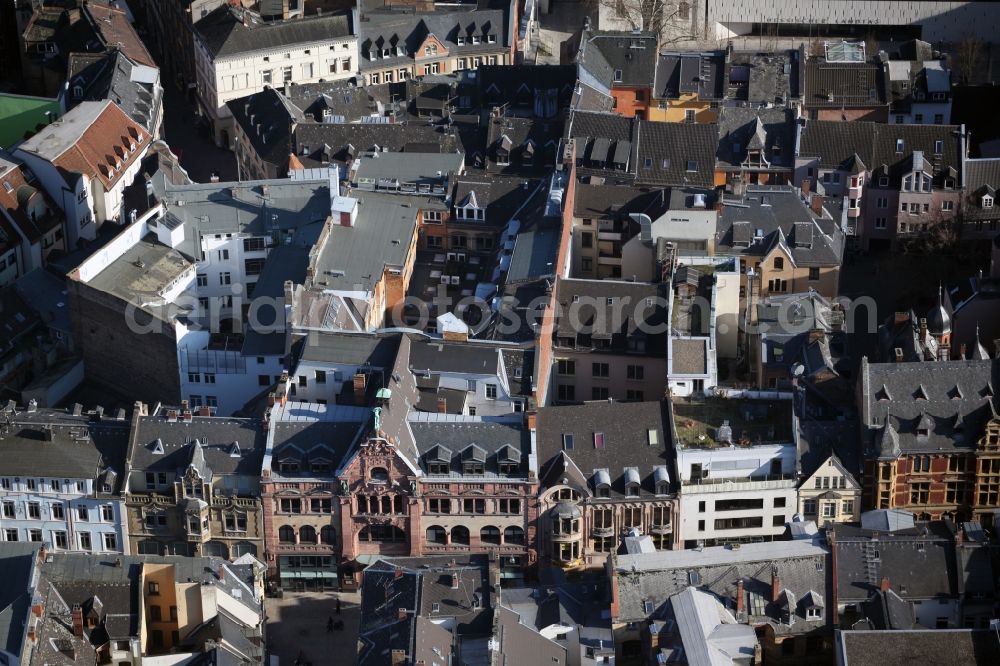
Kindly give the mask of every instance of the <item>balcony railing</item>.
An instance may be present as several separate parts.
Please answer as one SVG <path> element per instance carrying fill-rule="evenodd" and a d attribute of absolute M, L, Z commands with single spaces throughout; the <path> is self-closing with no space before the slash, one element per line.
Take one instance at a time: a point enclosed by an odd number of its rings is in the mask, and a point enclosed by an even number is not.
<path fill-rule="evenodd" d="M 602 537 L 600 538 L 610 537 L 614 535 L 614 527 L 597 527 L 595 526 L 592 531 L 594 537 Z"/>
<path fill-rule="evenodd" d="M 795 476 L 791 474 L 773 475 L 746 478 L 726 479 L 702 479 L 693 482 L 689 480 L 685 482 L 683 492 L 688 494 L 707 493 L 731 491 L 740 491 L 794 488 L 797 482 Z"/>

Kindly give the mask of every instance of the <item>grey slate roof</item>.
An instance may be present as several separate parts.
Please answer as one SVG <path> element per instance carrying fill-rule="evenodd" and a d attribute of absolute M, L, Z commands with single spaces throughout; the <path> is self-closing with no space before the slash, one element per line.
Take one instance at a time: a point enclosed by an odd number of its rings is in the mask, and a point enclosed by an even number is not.
<path fill-rule="evenodd" d="M 534 65 L 522 64 L 501 66 L 481 65 L 476 71 L 480 106 L 485 110 L 498 106 L 508 105 L 520 115 L 530 111 L 535 117 L 553 117 L 568 108 L 571 102 L 576 80 L 576 67 L 572 65 Z"/>
<path fill-rule="evenodd" d="M 99 495 L 118 494 L 123 488 L 126 453 L 128 448 L 129 422 L 109 419 L 99 420 L 82 412 L 77 416 L 66 410 L 41 409 L 34 412 L 22 411 L 14 414 L 4 407 L 0 412 L 0 474 L 7 476 L 48 476 L 65 478 L 94 479 Z M 106 482 L 113 486 L 109 494 L 101 486 Z M 51 431 L 51 441 L 44 441 L 46 430 Z"/>
<path fill-rule="evenodd" d="M 468 174 L 456 177 L 452 200 L 453 208 L 459 208 L 469 199 L 470 195 L 474 195 L 477 206 L 485 209 L 485 220 L 467 223 L 479 228 L 486 224 L 492 227 L 505 227 L 527 203 L 529 199 L 544 182 L 540 179 L 521 176 L 505 175 Z M 463 220 L 456 219 L 453 215 L 450 225 L 463 224 Z"/>
<path fill-rule="evenodd" d="M 391 650 L 400 650 L 413 655 L 417 644 L 419 619 L 454 618 L 453 634 L 488 634 L 493 613 L 491 606 L 492 594 L 483 565 L 475 562 L 463 562 L 453 567 L 425 561 L 422 567 L 402 559 L 398 561 L 382 559 L 366 568 L 361 587 L 361 623 L 359 635 L 358 666 L 382 665 Z M 458 588 L 452 589 L 451 576 L 458 576 Z M 480 606 L 474 608 L 473 601 L 478 595 Z M 405 617 L 401 619 L 399 609 L 406 609 Z"/>
<path fill-rule="evenodd" d="M 316 332 L 308 335 L 302 347 L 301 361 L 350 365 L 369 365 L 375 368 L 387 368 L 391 366 L 396 356 L 399 344 L 399 334 L 383 334 L 336 332 Z"/>
<path fill-rule="evenodd" d="M 706 52 L 661 52 L 657 59 L 653 95 L 653 99 L 678 99 L 680 95 L 695 94 L 699 100 L 721 100 L 725 92 L 725 53 L 721 51 L 708 51 Z"/>
<path fill-rule="evenodd" d="M 637 182 L 662 185 L 693 186 L 710 188 L 714 187 L 715 150 L 718 140 L 718 125 L 711 124 L 676 123 L 640 121 L 638 129 Z"/>
<path fill-rule="evenodd" d="M 582 405 L 547 407 L 538 410 L 536 442 L 540 481 L 546 487 L 557 485 L 567 476 L 575 480 L 584 494 L 594 494 L 595 471 L 604 469 L 609 471 L 612 497 L 624 497 L 626 467 L 637 468 L 640 479 L 640 495 L 648 498 L 654 495 L 654 468 L 665 466 L 673 479 L 672 456 L 666 402 L 592 402 Z M 604 433 L 604 448 L 595 448 L 594 433 Z M 565 435 L 573 435 L 573 449 L 564 449 Z M 655 430 L 657 444 L 650 444 L 649 430 Z"/>
<path fill-rule="evenodd" d="M 350 36 L 353 32 L 350 12 L 329 13 L 287 21 L 265 22 L 257 15 L 247 10 L 223 4 L 195 23 L 194 27 L 196 34 L 214 59 L 237 57 L 244 54 L 267 49 L 286 50 L 294 45 L 321 42 Z M 244 26 L 244 16 L 247 22 Z"/>
<path fill-rule="evenodd" d="M 292 149 L 291 140 L 291 128 L 294 123 L 301 122 L 305 119 L 303 111 L 278 90 L 268 87 L 263 90 L 248 96 L 226 102 L 235 123 L 239 124 L 247 136 L 255 153 L 264 161 L 276 165 L 279 177 L 285 174 Z"/>
<path fill-rule="evenodd" d="M 162 90 L 155 87 L 153 81 L 160 77 L 156 68 L 135 63 L 123 51 L 115 50 L 98 57 L 92 54 L 71 54 L 67 75 L 67 100 L 71 106 L 81 101 L 98 101 L 109 99 L 118 104 L 127 115 L 152 133 L 161 105 Z M 76 97 L 76 86 L 82 87 L 82 96 Z"/>
<path fill-rule="evenodd" d="M 416 14 L 406 13 L 367 13 L 360 26 L 359 43 L 362 71 L 392 67 L 411 63 L 428 35 L 433 35 L 447 50 L 450 55 L 472 55 L 499 51 L 510 45 L 504 30 L 505 12 L 497 9 L 478 9 L 474 11 L 437 12 Z M 370 58 L 372 49 L 378 50 L 380 56 L 383 49 L 390 49 L 389 57 Z M 480 38 L 478 44 L 473 44 L 473 35 Z M 403 54 L 397 55 L 397 47 L 404 48 Z M 459 36 L 464 37 L 464 43 L 460 45 L 458 41 Z"/>
<path fill-rule="evenodd" d="M 579 175 L 593 174 L 627 181 L 633 179 L 636 173 L 637 135 L 638 121 L 611 113 L 600 113 L 577 111 L 572 115 L 565 137 L 574 139 L 576 160 Z M 629 148 L 629 154 L 626 162 L 614 164 L 609 161 L 609 150 L 619 143 Z"/>
<path fill-rule="evenodd" d="M 811 58 L 806 65 L 804 103 L 806 107 L 839 109 L 846 108 L 861 108 L 887 106 L 889 102 L 889 78 L 886 64 L 878 59 L 865 63 L 850 63 L 828 62 L 819 58 Z"/>
<path fill-rule="evenodd" d="M 16 657 L 22 656 L 28 619 L 32 602 L 32 575 L 37 557 L 38 545 L 25 543 L 4 543 L 0 551 L 0 568 L 4 573 L 0 587 L 0 649 Z"/>
<path fill-rule="evenodd" d="M 1000 205 L 996 201 L 997 197 L 996 193 L 1000 188 L 1000 159 L 968 159 L 963 162 L 963 184 L 972 201 L 963 207 L 963 216 L 968 220 L 995 219 L 1000 217 Z M 992 208 L 981 208 L 981 197 L 985 194 L 991 195 L 995 201 Z"/>
<path fill-rule="evenodd" d="M 866 601 L 875 589 L 879 588 L 883 577 L 888 578 L 891 589 L 907 600 L 919 600 L 944 597 L 956 597 L 958 592 L 954 543 L 946 525 L 940 522 L 919 524 L 914 528 L 890 533 L 878 532 L 875 540 L 873 532 L 849 525 L 836 525 L 837 597 L 839 603 L 854 603 Z"/>
<path fill-rule="evenodd" d="M 274 478 L 300 478 L 333 477 L 337 469 L 347 462 L 348 455 L 352 453 L 361 428 L 370 416 L 370 410 L 359 408 L 341 407 L 329 408 L 321 406 L 324 411 L 320 414 L 310 414 L 303 408 L 309 405 L 289 402 L 273 415 L 270 439 L 270 449 L 264 463 Z M 284 460 L 292 460 L 299 464 L 299 472 L 280 471 L 279 463 Z M 328 473 L 311 472 L 311 464 L 320 459 L 326 461 L 330 468 Z"/>
<path fill-rule="evenodd" d="M 840 663 L 844 666 L 909 666 L 915 663 L 961 664 L 965 666 L 989 666 L 1000 662 L 1000 644 L 992 630 L 949 629 L 921 629 L 894 631 L 866 630 L 843 631 L 838 634 L 838 654 L 842 655 Z"/>
<path fill-rule="evenodd" d="M 492 173 L 531 173 L 550 170 L 556 162 L 556 157 L 559 140 L 563 133 L 564 121 L 562 117 L 546 118 L 524 118 L 511 116 L 491 117 L 488 127 L 487 140 L 487 148 L 490 159 L 487 165 L 487 170 Z M 500 155 L 498 150 L 506 150 L 509 156 L 509 164 L 505 166 L 498 164 Z"/>
<path fill-rule="evenodd" d="M 305 167 L 314 167 L 332 163 L 348 163 L 362 153 L 378 148 L 393 152 L 456 152 L 464 147 L 459 133 L 443 125 L 435 126 L 412 123 L 407 124 L 367 123 L 342 124 L 336 123 L 304 123 L 296 126 L 294 130 L 295 153 Z M 467 156 L 472 151 L 465 149 Z"/>
<path fill-rule="evenodd" d="M 861 405 L 863 424 L 867 427 L 869 440 L 864 443 L 868 454 L 884 458 L 894 458 L 900 455 L 945 450 L 970 450 L 974 448 L 986 422 L 996 414 L 996 389 L 1000 380 L 1000 361 L 976 360 L 941 361 L 935 363 L 930 373 L 922 363 L 869 363 L 864 359 L 861 366 Z"/>
<path fill-rule="evenodd" d="M 768 252 L 778 243 L 784 244 L 797 266 L 840 266 L 843 257 L 845 237 L 837 221 L 826 216 L 819 217 L 803 202 L 795 189 L 784 187 L 750 186 L 742 199 L 736 201 L 724 199 L 717 225 L 717 251 L 721 254 L 746 254 L 761 256 Z M 798 236 L 811 227 L 795 223 L 812 222 L 810 246 L 797 242 Z"/>
<path fill-rule="evenodd" d="M 666 331 L 655 333 L 645 332 L 645 324 L 660 332 L 667 318 L 666 301 L 662 285 L 618 280 L 560 279 L 557 284 L 557 294 L 560 310 L 554 334 L 556 338 L 575 338 L 579 334 L 588 334 L 597 338 L 611 339 L 610 349 L 624 351 L 630 340 L 641 339 L 645 340 L 645 353 L 652 356 L 662 355 L 665 348 Z"/>
<path fill-rule="evenodd" d="M 239 476 L 254 480 L 259 478 L 267 435 L 257 419 L 241 419 L 226 417 L 193 417 L 191 421 L 169 421 L 162 410 L 160 415 L 139 417 L 130 446 L 131 477 L 130 492 L 143 492 L 146 471 L 173 472 L 180 476 L 189 465 L 195 465 L 203 477 L 209 479 L 215 476 Z M 156 453 L 162 448 L 163 454 Z"/>
<path fill-rule="evenodd" d="M 763 157 L 770 162 L 772 168 L 780 168 L 789 169 L 793 167 L 795 151 L 795 117 L 791 110 L 779 108 L 764 108 L 756 109 L 740 107 L 724 107 L 720 110 L 719 121 L 719 137 L 716 155 L 721 167 L 740 165 L 747 157 L 748 148 L 763 150 Z M 763 145 L 758 145 L 761 131 L 763 132 Z"/>
<path fill-rule="evenodd" d="M 649 33 L 613 32 L 604 32 L 584 33 L 577 59 L 578 64 L 607 87 L 633 87 L 648 88 L 652 86 L 655 73 L 657 56 L 657 37 Z"/>
<path fill-rule="evenodd" d="M 317 256 L 314 268 L 318 286 L 330 289 L 369 290 L 381 279 L 386 266 L 404 267 L 413 237 L 417 232 L 417 209 L 421 207 L 424 197 L 356 191 L 352 194 L 358 201 L 358 216 L 354 227 L 333 225 Z"/>
<path fill-rule="evenodd" d="M 490 478 L 527 478 L 530 466 L 531 443 L 529 431 L 521 418 L 500 418 L 444 415 L 433 413 L 412 413 L 409 417 L 409 426 L 413 433 L 420 458 L 421 467 L 427 475 L 427 460 L 451 462 L 451 476 L 462 476 L 462 463 L 473 450 L 469 447 L 479 447 L 485 455 L 485 477 Z M 498 466 L 501 460 L 519 463 L 519 472 L 515 475 L 500 475 Z"/>
<path fill-rule="evenodd" d="M 574 216 L 582 218 L 627 220 L 630 213 L 645 213 L 655 220 L 667 210 L 666 196 L 670 191 L 657 188 L 593 185 L 577 183 L 574 201 Z"/>
<path fill-rule="evenodd" d="M 807 620 L 806 609 L 814 598 L 831 599 L 832 584 L 829 551 L 820 540 L 785 545 L 755 544 L 739 549 L 717 546 L 681 555 L 668 551 L 619 557 L 617 567 L 619 612 L 618 621 L 623 622 L 662 618 L 670 598 L 691 587 L 713 594 L 734 614 L 739 580 L 744 582 L 744 614 L 737 620 L 755 625 L 769 624 L 777 635 L 802 634 L 824 629 L 835 615 L 836 609 L 826 603 L 818 620 Z M 782 617 L 782 602 L 772 600 L 772 575 L 777 575 L 778 586 L 783 597 L 794 604 L 795 623 L 789 625 Z M 632 561 L 639 565 L 636 570 L 630 570 Z"/>
<path fill-rule="evenodd" d="M 808 120 L 800 132 L 798 156 L 803 157 L 818 157 L 820 168 L 851 170 L 856 157 L 877 177 L 888 176 L 890 187 L 898 188 L 903 174 L 913 171 L 913 152 L 920 151 L 935 180 L 935 187 L 942 187 L 944 176 L 954 178 L 957 185 L 962 165 L 958 127 L 943 125 L 890 125 L 862 121 L 848 122 Z M 902 152 L 897 152 L 897 140 L 903 140 Z M 942 152 L 937 152 L 937 142 L 941 142 Z"/>

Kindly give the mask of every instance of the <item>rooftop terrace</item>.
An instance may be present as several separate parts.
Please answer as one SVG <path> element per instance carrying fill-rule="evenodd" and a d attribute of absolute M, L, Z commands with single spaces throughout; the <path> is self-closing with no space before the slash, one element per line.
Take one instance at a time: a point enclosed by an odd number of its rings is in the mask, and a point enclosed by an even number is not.
<path fill-rule="evenodd" d="M 758 400 L 713 398 L 698 400 L 675 398 L 672 403 L 677 445 L 683 448 L 713 448 L 731 445 L 744 447 L 766 444 L 786 444 L 792 441 L 792 403 L 788 401 L 766 401 Z M 728 436 L 725 426 L 730 427 Z"/>

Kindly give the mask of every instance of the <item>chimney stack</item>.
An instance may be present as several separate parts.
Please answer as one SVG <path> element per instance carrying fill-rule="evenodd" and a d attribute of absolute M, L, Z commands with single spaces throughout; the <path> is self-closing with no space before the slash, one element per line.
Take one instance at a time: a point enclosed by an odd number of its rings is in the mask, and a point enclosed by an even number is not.
<path fill-rule="evenodd" d="M 82 607 L 78 604 L 74 604 L 71 612 L 72 620 L 73 634 L 78 637 L 82 637 L 84 624 Z"/>
<path fill-rule="evenodd" d="M 437 412 L 441 414 L 447 414 L 447 401 L 445 397 L 437 397 Z"/>
<path fill-rule="evenodd" d="M 201 417 L 207 417 L 211 416 L 211 411 L 210 407 L 206 406 L 200 406 L 197 411 L 197 415 Z"/>
<path fill-rule="evenodd" d="M 818 216 L 822 216 L 823 212 L 823 199 L 822 195 L 813 193 L 811 197 L 810 202 L 810 207 L 814 214 Z"/>
<path fill-rule="evenodd" d="M 920 337 L 923 338 L 926 336 L 927 330 L 927 322 L 926 318 L 919 318 L 919 325 Z"/>
<path fill-rule="evenodd" d="M 890 582 L 888 578 L 884 576 L 881 580 L 880 585 L 880 589 L 883 593 L 889 591 L 890 587 Z"/>
<path fill-rule="evenodd" d="M 744 610 L 744 600 L 745 594 L 744 585 L 744 581 L 741 577 L 737 584 L 736 601 L 736 612 L 739 616 Z"/>
<path fill-rule="evenodd" d="M 904 359 L 904 354 L 902 348 L 898 347 L 894 349 L 895 362 L 902 363 Z"/>
<path fill-rule="evenodd" d="M 406 620 L 407 618 L 407 610 L 404 608 L 398 608 L 397 617 L 398 620 L 402 622 Z"/>
<path fill-rule="evenodd" d="M 458 573 L 451 573 L 451 589 L 459 589 L 460 577 Z"/>
<path fill-rule="evenodd" d="M 359 373 L 354 374 L 353 382 L 354 400 L 356 406 L 365 406 L 366 402 L 367 388 L 367 376 L 363 373 Z"/>
<path fill-rule="evenodd" d="M 966 358 L 967 350 L 967 346 L 964 342 L 960 345 L 959 354 L 959 359 L 961 360 L 965 360 Z"/>
<path fill-rule="evenodd" d="M 167 422 L 176 422 L 178 418 L 178 411 L 174 409 L 168 409 L 167 412 Z"/>
<path fill-rule="evenodd" d="M 771 601 L 775 603 L 779 601 L 781 590 L 781 586 L 776 567 L 772 567 L 771 588 Z"/>

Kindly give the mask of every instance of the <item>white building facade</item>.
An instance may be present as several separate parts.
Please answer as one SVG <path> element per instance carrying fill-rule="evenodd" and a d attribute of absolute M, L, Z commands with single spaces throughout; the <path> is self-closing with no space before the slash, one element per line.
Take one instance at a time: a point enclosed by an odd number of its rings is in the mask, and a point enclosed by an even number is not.
<path fill-rule="evenodd" d="M 266 23 L 257 15 L 245 9 L 224 6 L 215 10 L 195 24 L 195 64 L 198 96 L 204 111 L 214 125 L 217 142 L 229 148 L 233 131 L 228 127 L 233 121 L 225 102 L 261 91 L 267 86 L 277 87 L 353 78 L 358 70 L 358 45 L 355 14 L 334 13 L 282 22 Z M 220 39 L 220 28 L 230 27 L 225 37 Z"/>
<path fill-rule="evenodd" d="M 737 542 L 770 540 L 782 534 L 797 508 L 797 483 L 795 479 L 796 453 L 794 445 L 790 443 L 742 447 L 731 446 L 712 449 L 678 448 L 678 471 L 681 481 L 680 506 L 680 538 L 689 548 L 700 544 L 709 546 Z"/>

